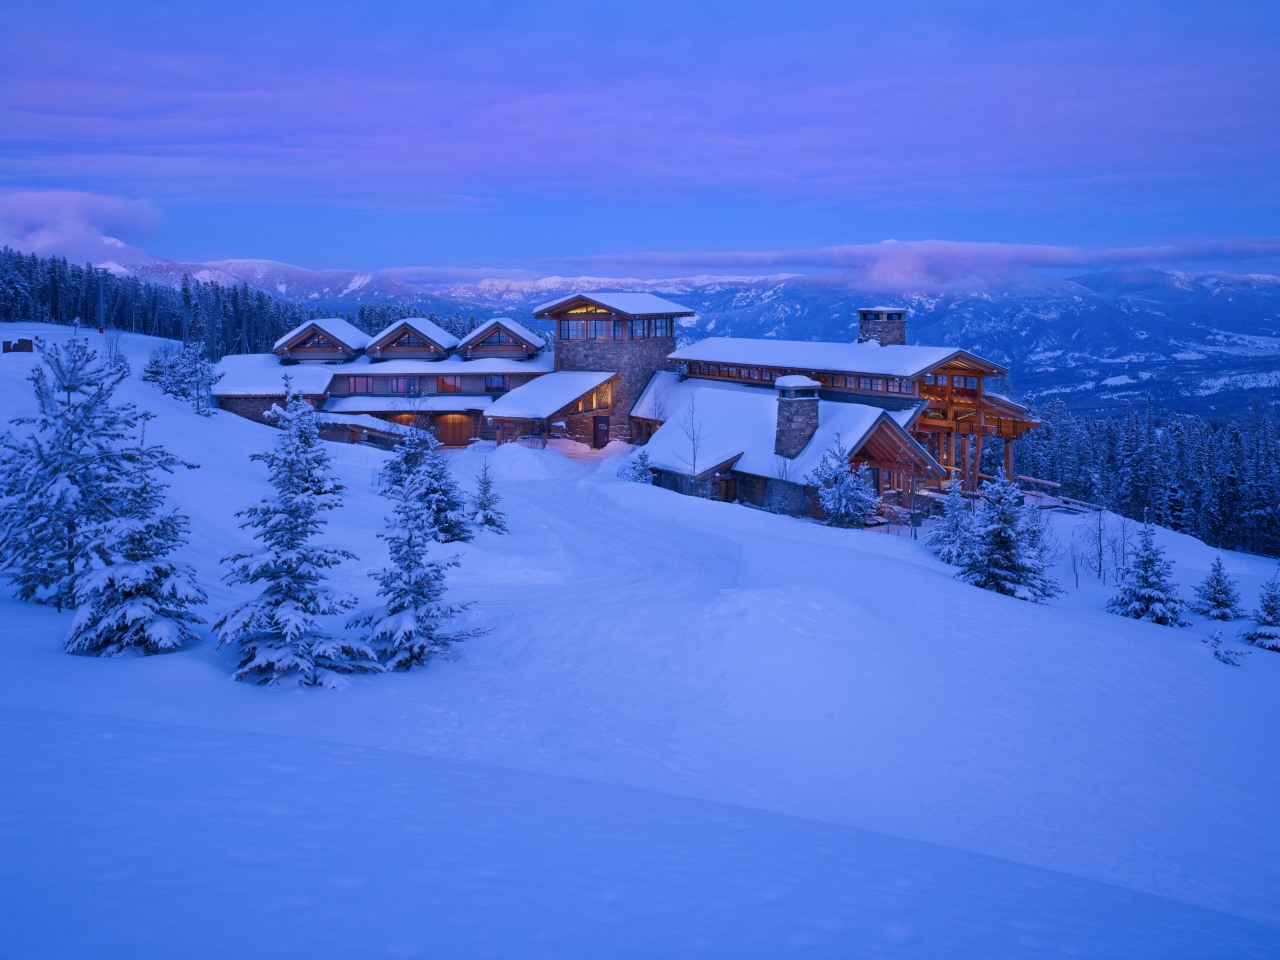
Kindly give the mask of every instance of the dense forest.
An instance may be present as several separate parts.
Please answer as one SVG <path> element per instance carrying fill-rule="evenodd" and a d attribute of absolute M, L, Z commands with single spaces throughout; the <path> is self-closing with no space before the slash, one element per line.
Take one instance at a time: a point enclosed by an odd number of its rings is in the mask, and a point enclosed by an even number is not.
<path fill-rule="evenodd" d="M 179 288 L 116 275 L 106 270 L 69 263 L 65 258 L 25 255 L 6 246 L 0 249 L 0 321 L 28 321 L 101 326 L 185 342 L 192 327 L 203 322 L 213 360 L 229 354 L 269 351 L 281 335 L 307 319 L 334 315 L 333 311 L 270 295 L 245 284 L 230 286 L 184 278 Z M 362 305 L 357 313 L 343 317 L 367 332 L 374 332 L 394 320 L 422 312 L 397 306 Z M 431 318 L 460 337 L 475 326 L 474 318 L 457 315 Z"/>
<path fill-rule="evenodd" d="M 1019 474 L 1059 482 L 1063 495 L 1102 505 L 1128 518 L 1155 523 L 1196 537 L 1213 546 L 1280 556 L 1280 421 L 1273 406 L 1259 403 L 1247 417 L 1218 422 L 1206 418 L 1162 410 L 1149 399 L 1143 408 L 1130 408 L 1124 418 L 1100 419 L 1072 414 L 1059 400 L 1048 403 L 1037 412 L 1045 426 L 1016 443 L 1016 468 Z"/>

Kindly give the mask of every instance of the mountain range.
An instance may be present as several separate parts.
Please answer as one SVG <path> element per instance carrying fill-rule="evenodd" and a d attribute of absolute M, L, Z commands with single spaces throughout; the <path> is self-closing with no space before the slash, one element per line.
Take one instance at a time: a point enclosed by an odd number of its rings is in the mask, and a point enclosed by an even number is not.
<path fill-rule="evenodd" d="M 1280 395 L 1280 276 L 1138 270 L 1097 273 L 1065 279 L 1024 280 L 978 290 L 904 294 L 864 289 L 840 276 L 699 277 L 653 280 L 583 277 L 484 280 L 473 283 L 414 285 L 382 271 L 312 270 L 265 260 L 229 260 L 198 264 L 152 259 L 99 265 L 148 280 L 177 284 L 185 273 L 193 279 L 252 287 L 339 313 L 356 313 L 361 305 L 399 306 L 428 312 L 526 317 L 535 305 L 568 293 L 595 290 L 649 291 L 669 297 L 697 311 L 680 329 L 681 339 L 726 336 L 842 341 L 857 337 L 857 309 L 870 303 L 900 303 L 909 313 L 908 342 L 962 346 L 1010 367 L 1007 391 L 1042 402 L 1056 396 L 1076 410 L 1111 414 L 1150 395 L 1169 407 L 1200 413 L 1238 414 L 1259 400 L 1275 403 Z"/>

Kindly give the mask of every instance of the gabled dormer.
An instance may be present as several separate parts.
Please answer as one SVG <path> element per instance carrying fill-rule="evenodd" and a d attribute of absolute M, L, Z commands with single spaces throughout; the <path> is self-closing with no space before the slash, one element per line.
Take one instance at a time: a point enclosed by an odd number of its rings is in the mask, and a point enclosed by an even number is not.
<path fill-rule="evenodd" d="M 296 361 L 306 360 L 345 361 L 353 359 L 363 353 L 370 340 L 369 336 L 341 318 L 321 318 L 304 322 L 277 340 L 273 348 L 274 353 L 283 360 Z"/>
<path fill-rule="evenodd" d="M 372 337 L 366 349 L 367 354 L 374 360 L 405 359 L 434 360 L 442 359 L 460 343 L 457 338 L 434 323 L 423 318 L 406 318 L 394 322 Z"/>
<path fill-rule="evenodd" d="M 533 358 L 545 345 L 545 340 L 523 325 L 509 318 L 494 318 L 482 324 L 465 337 L 457 346 L 457 355 L 467 359 L 474 357 L 505 357 L 523 359 Z"/>

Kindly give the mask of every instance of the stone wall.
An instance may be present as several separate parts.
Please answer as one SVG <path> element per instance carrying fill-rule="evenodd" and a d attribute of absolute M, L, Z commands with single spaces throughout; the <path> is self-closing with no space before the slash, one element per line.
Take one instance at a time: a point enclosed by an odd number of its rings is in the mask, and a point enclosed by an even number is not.
<path fill-rule="evenodd" d="M 263 423 L 271 423 L 275 422 L 265 416 L 275 405 L 283 403 L 284 398 L 280 396 L 223 396 L 216 398 L 219 408 L 246 418 Z M 324 403 L 325 395 L 306 395 L 301 397 L 317 409 Z"/>
<path fill-rule="evenodd" d="M 777 403 L 777 422 L 775 444 L 775 453 L 782 457 L 794 458 L 802 451 L 816 432 L 818 425 L 818 401 L 816 396 L 802 397 L 779 396 Z"/>
<path fill-rule="evenodd" d="M 557 340 L 555 348 L 555 370 L 608 371 L 619 374 L 614 378 L 610 408 L 607 412 L 610 418 L 609 440 L 632 441 L 631 409 L 655 372 L 671 368 L 667 356 L 676 349 L 674 337 L 628 340 Z M 585 442 L 590 442 L 590 416 L 604 415 L 607 411 L 595 411 L 589 416 L 584 413 L 585 423 L 570 428 L 577 440 L 579 432 L 586 432 Z"/>

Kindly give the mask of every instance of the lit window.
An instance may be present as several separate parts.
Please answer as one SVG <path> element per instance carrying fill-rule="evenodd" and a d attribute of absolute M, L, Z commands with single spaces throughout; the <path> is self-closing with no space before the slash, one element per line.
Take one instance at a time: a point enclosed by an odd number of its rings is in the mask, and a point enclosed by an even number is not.
<path fill-rule="evenodd" d="M 437 393 L 458 393 L 461 389 L 461 376 L 440 376 L 436 378 L 437 380 Z"/>

